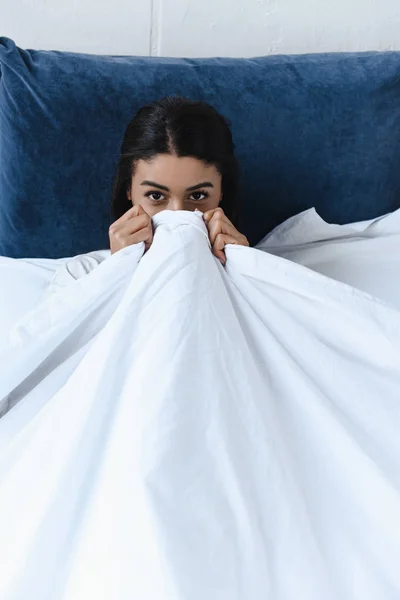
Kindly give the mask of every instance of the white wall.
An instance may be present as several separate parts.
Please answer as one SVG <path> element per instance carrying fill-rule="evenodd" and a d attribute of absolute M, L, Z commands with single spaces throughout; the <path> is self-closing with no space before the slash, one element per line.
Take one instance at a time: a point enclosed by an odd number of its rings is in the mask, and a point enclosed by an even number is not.
<path fill-rule="evenodd" d="M 0 0 L 0 34 L 12 38 L 19 47 L 121 55 L 148 55 L 198 57 L 213 56 L 257 56 L 276 53 L 293 53 L 374 50 L 400 50 L 400 0 L 113 0 L 108 2 L 92 0 Z"/>

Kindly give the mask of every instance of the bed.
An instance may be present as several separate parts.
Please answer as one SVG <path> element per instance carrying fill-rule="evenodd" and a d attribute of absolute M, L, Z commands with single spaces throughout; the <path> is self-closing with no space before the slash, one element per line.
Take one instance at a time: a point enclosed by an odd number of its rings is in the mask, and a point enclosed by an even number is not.
<path fill-rule="evenodd" d="M 184 59 L 106 56 L 22 49 L 6 37 L 0 38 L 0 268 L 2 313 L 0 347 L 0 594 L 1 600 L 85 600 L 89 597 L 152 600 L 321 600 L 397 600 L 400 592 L 400 441 L 400 324 L 399 265 L 400 215 L 399 134 L 400 52 L 255 57 L 251 59 Z M 252 247 L 227 245 L 225 267 L 212 254 L 205 224 L 198 212 L 162 211 L 153 217 L 154 242 L 146 254 L 143 241 L 109 255 L 107 239 L 111 177 L 124 124 L 143 102 L 171 92 L 207 99 L 230 118 L 242 171 L 240 226 Z M 90 259 L 97 260 L 96 268 L 85 269 Z"/>

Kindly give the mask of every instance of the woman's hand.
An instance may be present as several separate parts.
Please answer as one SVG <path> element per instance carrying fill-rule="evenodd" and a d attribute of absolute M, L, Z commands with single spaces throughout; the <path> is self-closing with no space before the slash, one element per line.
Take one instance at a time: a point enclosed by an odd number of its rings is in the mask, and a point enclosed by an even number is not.
<path fill-rule="evenodd" d="M 250 246 L 246 237 L 238 231 L 224 213 L 223 209 L 219 207 L 218 208 L 210 210 L 204 213 L 203 217 L 207 226 L 213 254 L 225 265 L 226 259 L 224 248 L 226 244 L 234 244 L 246 246 Z"/>
<path fill-rule="evenodd" d="M 145 252 L 149 249 L 153 240 L 153 228 L 151 218 L 144 210 L 141 205 L 135 205 L 109 226 L 109 235 L 111 254 L 112 254 L 125 247 L 141 242 L 145 242 Z"/>

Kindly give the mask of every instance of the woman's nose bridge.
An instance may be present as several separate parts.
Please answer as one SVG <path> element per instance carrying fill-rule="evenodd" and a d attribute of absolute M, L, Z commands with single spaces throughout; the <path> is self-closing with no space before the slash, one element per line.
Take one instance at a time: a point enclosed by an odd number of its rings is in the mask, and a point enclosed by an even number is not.
<path fill-rule="evenodd" d="M 168 208 L 171 210 L 184 210 L 185 204 L 184 199 L 182 198 L 176 197 L 170 199 L 169 206 Z"/>

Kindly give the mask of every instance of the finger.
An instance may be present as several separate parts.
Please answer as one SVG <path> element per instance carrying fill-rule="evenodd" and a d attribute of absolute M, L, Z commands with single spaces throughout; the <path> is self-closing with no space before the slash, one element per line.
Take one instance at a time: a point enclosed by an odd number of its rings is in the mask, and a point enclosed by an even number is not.
<path fill-rule="evenodd" d="M 140 242 L 138 241 L 143 241 L 145 244 L 145 252 L 149 249 L 153 241 L 153 231 L 151 225 L 149 229 L 146 228 L 136 233 L 137 239 L 136 243 Z"/>
<path fill-rule="evenodd" d="M 212 209 L 204 213 L 205 217 L 205 222 L 208 229 L 210 232 L 210 225 L 215 222 L 221 223 L 221 222 L 226 224 L 226 227 L 222 228 L 222 227 L 212 229 L 214 239 L 216 234 L 215 230 L 220 230 L 225 233 L 241 235 L 234 226 L 225 214 L 221 207 L 217 207 L 216 209 Z"/>
<path fill-rule="evenodd" d="M 130 235 L 125 236 L 123 242 L 125 247 L 127 246 L 141 242 L 145 242 L 145 249 L 147 250 L 150 246 L 153 240 L 153 232 L 151 228 L 146 227 Z"/>
<path fill-rule="evenodd" d="M 124 227 L 129 233 L 133 233 L 141 229 L 146 228 L 152 229 L 152 222 L 150 217 L 145 213 L 129 219 L 126 223 Z"/>
<path fill-rule="evenodd" d="M 146 241 L 151 243 L 153 238 L 153 230 L 151 222 L 149 223 L 145 223 L 140 226 L 137 226 L 137 222 L 132 229 L 132 223 L 129 223 L 122 228 L 121 227 L 110 235 L 111 243 L 115 246 L 120 247 L 124 247 L 140 241 Z M 138 216 L 136 220 L 141 219 Z"/>
<path fill-rule="evenodd" d="M 208 222 L 207 227 L 211 244 L 213 244 L 217 235 L 220 233 L 228 234 L 238 239 L 238 241 L 245 238 L 238 231 L 226 216 L 222 213 L 219 212 L 214 214 Z"/>
<path fill-rule="evenodd" d="M 237 240 L 233 237 L 229 235 L 220 233 L 216 238 L 212 250 L 215 256 L 220 259 L 224 266 L 226 262 L 226 256 L 224 250 L 226 244 L 238 244 Z"/>
<path fill-rule="evenodd" d="M 220 214 L 224 215 L 224 212 L 222 208 L 220 207 L 218 207 L 214 209 L 211 209 L 203 213 L 203 218 L 207 221 L 209 221 L 214 215 L 215 214 L 222 213 Z"/>
<path fill-rule="evenodd" d="M 138 204 L 133 206 L 120 217 L 115 223 L 124 223 L 134 217 L 142 215 L 146 215 L 150 218 L 149 216 L 140 204 Z"/>
<path fill-rule="evenodd" d="M 141 215 L 139 216 L 131 217 L 129 220 L 122 223 L 114 224 L 111 226 L 110 231 L 114 237 L 120 239 L 128 236 L 138 231 L 147 227 L 150 228 L 151 226 L 151 222 L 150 218 L 146 215 Z"/>
<path fill-rule="evenodd" d="M 223 232 L 223 213 L 214 211 L 210 219 L 206 221 L 206 225 L 208 230 L 210 242 L 213 246 L 215 239 L 218 234 Z"/>
<path fill-rule="evenodd" d="M 216 212 L 211 219 L 207 226 L 211 243 L 213 244 L 218 233 L 226 234 L 231 236 L 235 239 L 237 244 L 245 246 L 249 246 L 249 242 L 245 235 L 239 232 L 229 219 L 224 215 L 222 216 Z"/>

